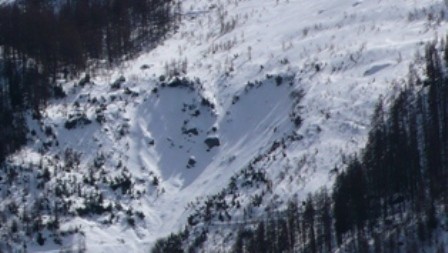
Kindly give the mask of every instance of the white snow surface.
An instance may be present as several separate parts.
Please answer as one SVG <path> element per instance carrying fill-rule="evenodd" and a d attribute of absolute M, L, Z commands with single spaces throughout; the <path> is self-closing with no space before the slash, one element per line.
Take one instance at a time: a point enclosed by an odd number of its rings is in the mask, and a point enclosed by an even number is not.
<path fill-rule="evenodd" d="M 442 1 L 428 0 L 372 0 L 368 1 L 340 0 L 183 0 L 182 5 L 182 21 L 178 29 L 165 41 L 154 49 L 112 71 L 100 70 L 93 77 L 94 84 L 75 88 L 72 81 L 63 85 L 69 96 L 65 99 L 52 101 L 43 113 L 44 125 L 54 126 L 59 144 L 43 154 L 38 151 L 45 139 L 43 135 L 14 156 L 15 161 L 37 162 L 41 156 L 50 159 L 66 147 L 82 153 L 79 177 L 88 172 L 82 168 L 89 166 L 100 152 L 106 156 L 105 171 L 114 176 L 116 166 L 121 162 L 132 175 L 135 188 L 144 192 L 141 198 L 133 199 L 124 197 L 118 200 L 124 205 L 143 212 L 146 217 L 133 229 L 123 221 L 108 225 L 101 224 L 102 217 L 66 219 L 61 227 L 80 227 L 85 234 L 83 239 L 88 252 L 147 252 L 155 240 L 184 227 L 188 213 L 187 204 L 219 191 L 228 184 L 229 178 L 248 164 L 255 156 L 266 151 L 273 142 L 294 132 L 304 137 L 285 148 L 286 156 L 271 163 L 266 169 L 273 182 L 273 192 L 285 200 L 296 194 L 300 199 L 324 185 L 331 185 L 332 179 L 329 171 L 336 166 L 341 166 L 341 155 L 356 152 L 364 145 L 373 108 L 379 97 L 390 98 L 404 83 L 409 66 L 426 42 L 444 34 L 448 25 L 440 13 L 447 10 Z M 182 64 L 186 73 L 180 74 L 192 80 L 199 79 L 204 89 L 193 90 L 182 88 L 159 88 L 157 93 L 152 92 L 162 74 L 167 76 L 167 70 Z M 94 123 L 72 130 L 64 129 L 64 123 L 68 114 L 74 110 L 73 101 L 81 104 L 76 110 L 84 112 Z M 288 115 L 295 105 L 289 94 L 296 90 L 303 90 L 305 95 L 300 102 L 303 125 L 296 130 Z M 86 101 L 95 97 L 106 104 L 107 108 L 104 112 L 106 121 L 102 126 L 94 121 L 96 107 Z M 219 137 L 220 145 L 208 151 L 204 141 L 209 136 Z M 127 80 L 119 90 L 111 91 L 110 84 L 122 74 Z M 41 247 L 35 245 L 32 252 L 58 252 L 57 245 Z M 283 82 L 279 87 L 266 75 L 283 76 Z M 215 104 L 215 109 L 200 105 L 203 96 Z M 261 81 L 261 86 L 245 91 L 246 83 Z M 187 129 L 197 128 L 198 134 L 182 134 L 182 125 Z M 105 199 L 113 201 L 116 196 L 104 188 Z M 122 93 L 125 87 L 139 94 L 135 97 Z M 158 188 L 151 184 L 154 175 L 161 179 Z M 118 131 L 124 124 L 127 134 L 121 137 Z M 195 166 L 187 167 L 190 158 L 196 161 Z M 302 166 L 296 167 L 300 160 L 307 162 Z M 39 128 L 37 123 L 30 123 L 31 127 Z M 197 116 L 192 116 L 197 109 L 201 113 Z M 77 245 L 75 237 L 69 244 Z M 235 95 L 240 99 L 233 104 Z M 150 68 L 142 69 L 145 64 Z"/>

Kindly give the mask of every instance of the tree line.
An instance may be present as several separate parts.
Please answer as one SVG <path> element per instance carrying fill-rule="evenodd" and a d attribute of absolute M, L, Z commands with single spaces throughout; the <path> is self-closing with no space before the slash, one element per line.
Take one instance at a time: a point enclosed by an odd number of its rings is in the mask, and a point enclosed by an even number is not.
<path fill-rule="evenodd" d="M 378 104 L 372 122 L 372 127 L 367 145 L 361 157 L 354 157 L 350 162 L 345 172 L 338 177 L 334 190 L 334 208 L 335 228 L 338 242 L 342 241 L 345 234 L 355 231 L 372 230 L 372 226 L 379 221 L 383 221 L 397 213 L 412 212 L 418 219 L 419 223 L 425 223 L 430 231 L 437 226 L 436 207 L 440 207 L 446 212 L 447 205 L 448 165 L 447 161 L 448 143 L 448 79 L 445 74 L 448 66 L 448 48 L 442 43 L 441 47 L 445 47 L 443 61 L 440 56 L 437 43 L 432 43 L 426 46 L 425 54 L 426 68 L 426 80 L 421 80 L 411 71 L 408 84 L 396 97 L 388 113 L 385 112 L 382 100 Z"/>
<path fill-rule="evenodd" d="M 101 62 L 107 62 L 109 66 L 116 64 L 127 58 L 131 57 L 143 50 L 153 47 L 159 42 L 164 39 L 170 30 L 175 28 L 177 18 L 174 14 L 180 6 L 175 0 L 74 0 L 65 1 L 24 0 L 0 6 L 0 124 L 3 130 L 0 134 L 0 162 L 4 159 L 6 155 L 14 151 L 25 142 L 25 127 L 22 113 L 27 109 L 32 109 L 35 117 L 39 117 L 39 108 L 44 105 L 49 98 L 63 96 L 63 92 L 56 82 L 58 78 L 71 79 L 87 68 Z"/>

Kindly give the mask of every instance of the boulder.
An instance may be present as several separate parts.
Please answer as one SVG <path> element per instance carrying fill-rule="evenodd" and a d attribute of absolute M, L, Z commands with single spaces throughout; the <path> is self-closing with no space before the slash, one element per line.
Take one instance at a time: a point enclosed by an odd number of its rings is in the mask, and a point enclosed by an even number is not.
<path fill-rule="evenodd" d="M 220 146 L 220 139 L 217 137 L 208 137 L 204 142 L 207 146 L 209 150 L 213 148 L 213 147 L 217 147 Z"/>

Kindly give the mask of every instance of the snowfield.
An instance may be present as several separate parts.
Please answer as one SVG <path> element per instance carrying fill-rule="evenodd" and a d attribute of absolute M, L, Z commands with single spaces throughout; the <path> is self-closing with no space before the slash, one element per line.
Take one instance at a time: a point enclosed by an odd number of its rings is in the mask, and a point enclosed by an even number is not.
<path fill-rule="evenodd" d="M 357 152 L 364 146 L 374 105 L 382 95 L 387 100 L 404 85 L 410 65 L 422 51 L 424 43 L 446 35 L 448 11 L 442 0 L 378 0 L 364 1 L 342 0 L 183 0 L 181 22 L 178 28 L 162 45 L 112 70 L 98 69 L 92 76 L 93 83 L 82 87 L 70 82 L 63 84 L 68 97 L 50 103 L 43 113 L 42 124 L 30 119 L 29 125 L 36 133 L 29 145 L 11 158 L 16 164 L 43 163 L 54 170 L 65 159 L 57 160 L 68 149 L 80 154 L 78 170 L 58 174 L 51 181 L 72 177 L 81 182 L 89 173 L 96 179 L 129 177 L 132 182 L 132 195 L 124 194 L 103 184 L 96 187 L 86 185 L 86 190 L 95 189 L 103 193 L 105 203 L 116 203 L 144 214 L 134 227 L 127 224 L 124 211 L 107 223 L 108 217 L 100 215 L 61 219 L 61 228 L 79 228 L 83 233 L 64 240 L 65 248 L 86 248 L 88 252 L 147 252 L 156 239 L 183 228 L 194 203 L 200 203 L 206 196 L 217 193 L 229 184 L 229 179 L 261 154 L 265 154 L 276 141 L 286 143 L 281 152 L 276 151 L 262 166 L 272 183 L 272 193 L 265 203 L 297 197 L 302 200 L 307 194 L 332 183 L 332 169 L 342 166 L 342 155 Z M 71 115 L 84 115 L 91 122 L 68 129 L 64 126 Z M 31 243 L 29 252 L 59 252 L 60 246 L 50 242 L 43 247 Z M 45 136 L 43 129 L 51 125 L 55 137 Z M 177 85 L 171 82 L 176 74 L 187 79 Z M 241 198 L 250 199 L 255 191 L 241 191 Z M 125 77 L 116 88 L 110 86 L 121 76 Z M 74 206 L 82 206 L 82 201 L 73 195 Z M 45 150 L 41 147 L 51 139 L 53 144 Z M 96 161 L 101 169 L 90 169 Z"/>

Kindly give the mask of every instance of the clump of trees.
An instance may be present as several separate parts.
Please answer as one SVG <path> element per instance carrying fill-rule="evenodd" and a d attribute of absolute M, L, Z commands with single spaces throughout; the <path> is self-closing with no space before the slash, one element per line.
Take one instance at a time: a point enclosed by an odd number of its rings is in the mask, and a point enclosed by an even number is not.
<path fill-rule="evenodd" d="M 43 67 L 43 71 L 55 75 L 58 71 L 81 70 L 86 66 L 89 60 L 105 59 L 112 63 L 133 54 L 158 42 L 165 37 L 168 31 L 174 27 L 175 19 L 173 7 L 180 8 L 173 0 L 114 0 L 106 1 L 84 0 L 75 0 L 62 2 L 25 0 L 0 8 L 0 45 L 2 45 L 4 58 L 16 61 L 26 59 L 33 59 L 38 65 Z"/>
<path fill-rule="evenodd" d="M 446 206 L 447 195 L 448 171 L 447 155 L 448 149 L 448 79 L 445 75 L 448 64 L 448 51 L 445 49 L 445 62 L 440 59 L 436 43 L 432 43 L 426 46 L 426 78 L 423 82 L 416 75 L 411 72 L 408 85 L 397 95 L 388 112 L 385 111 L 382 101 L 379 102 L 372 120 L 372 127 L 367 145 L 361 157 L 355 157 L 351 159 L 345 172 L 338 176 L 334 190 L 334 209 L 335 227 L 338 243 L 342 242 L 345 235 L 358 231 L 363 232 L 367 230 L 366 226 L 372 228 L 373 224 L 384 221 L 389 217 L 396 214 L 403 215 L 411 211 L 415 216 L 425 219 L 429 231 L 435 228 L 436 222 L 435 206 Z"/>
<path fill-rule="evenodd" d="M 100 62 L 107 62 L 109 66 L 131 57 L 142 50 L 156 46 L 176 24 L 175 8 L 180 8 L 179 2 L 172 0 L 112 0 L 108 1 L 86 0 L 54 1 L 34 0 L 24 0 L 0 6 L 0 128 L 0 162 L 10 153 L 18 149 L 27 140 L 23 112 L 27 109 L 32 109 L 35 117 L 39 117 L 39 109 L 52 97 L 65 96 L 62 89 L 55 81 L 61 77 L 67 79 L 75 76 L 80 72 Z"/>

